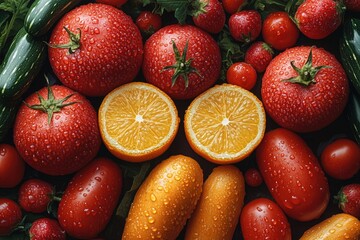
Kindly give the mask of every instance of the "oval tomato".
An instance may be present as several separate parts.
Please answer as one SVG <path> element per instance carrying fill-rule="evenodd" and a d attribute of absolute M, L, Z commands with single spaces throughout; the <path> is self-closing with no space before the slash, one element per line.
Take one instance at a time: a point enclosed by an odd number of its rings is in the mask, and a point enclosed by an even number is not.
<path fill-rule="evenodd" d="M 23 160 L 14 146 L 9 144 L 0 144 L 0 188 L 11 188 L 16 186 L 16 185 L 20 183 L 23 178 L 25 170 L 25 164 Z"/>
<path fill-rule="evenodd" d="M 235 63 L 234 63 L 229 67 L 227 71 L 226 78 L 228 83 L 236 85 L 248 90 L 250 90 L 255 86 L 257 79 L 257 73 L 255 69 L 250 64 L 243 62 L 237 62 Z"/>
<path fill-rule="evenodd" d="M 193 98 L 206 90 L 214 84 L 220 75 L 221 63 L 221 59 L 220 48 L 212 36 L 197 27 L 190 25 L 186 25 L 173 24 L 164 27 L 155 33 L 146 41 L 144 49 L 144 60 L 142 68 L 146 81 L 156 86 L 165 92 L 173 99 L 189 99 Z"/>
<path fill-rule="evenodd" d="M 10 199 L 6 198 L 0 198 L 0 236 L 6 236 L 10 234 L 15 226 L 21 221 L 22 217 L 22 213 L 19 205 L 14 201 Z"/>
<path fill-rule="evenodd" d="M 358 144 L 353 141 L 349 139 L 338 139 L 328 144 L 324 149 L 321 154 L 320 158 L 322 166 L 325 172 L 332 177 L 336 179 L 344 180 L 349 179 L 355 175 L 359 171 L 360 167 L 360 148 Z"/>
<path fill-rule="evenodd" d="M 327 126 L 340 116 L 346 105 L 349 93 L 349 84 L 344 69 L 338 60 L 329 52 L 321 48 L 306 46 L 296 46 L 298 47 L 289 48 L 275 57 L 267 67 L 262 79 L 261 95 L 265 109 L 271 118 L 282 127 L 298 132 L 309 132 L 319 130 Z"/>
<path fill-rule="evenodd" d="M 263 22 L 262 29 L 262 34 L 264 41 L 272 47 L 277 50 L 284 50 L 295 45 L 299 37 L 299 31 L 295 23 L 290 19 L 289 15 L 285 12 L 280 11 L 278 12 L 273 12 L 268 15 Z"/>
<path fill-rule="evenodd" d="M 39 171 L 51 175 L 63 175 L 75 172 L 84 166 L 96 156 L 101 144 L 101 138 L 99 130 L 96 111 L 89 101 L 83 96 L 62 85 L 55 85 L 48 88 L 44 87 L 37 92 L 30 95 L 21 106 L 16 117 L 14 127 L 14 142 L 17 149 L 22 157 L 30 166 Z"/>
<path fill-rule="evenodd" d="M 274 202 L 269 199 L 263 198 L 257 198 L 247 203 L 242 210 L 240 218 L 240 223 L 244 240 L 264 239 L 273 240 L 291 240 L 291 230 L 290 225 L 284 213 L 278 205 Z"/>
<path fill-rule="evenodd" d="M 271 194 L 277 203 L 287 215 L 299 221 L 309 221 L 318 218 L 325 210 L 328 204 L 330 195 L 328 182 L 315 155 L 303 139 L 296 134 L 288 130 L 281 128 L 267 132 L 256 151 L 256 159 L 259 169 L 268 188 Z"/>
<path fill-rule="evenodd" d="M 100 158 L 93 161 L 75 175 L 67 187 L 60 201 L 58 211 L 58 219 L 61 226 L 69 235 L 79 239 L 86 239 L 95 238 L 105 228 L 111 217 L 119 199 L 122 187 L 122 174 L 121 170 L 116 163 L 109 159 L 104 158 Z"/>
<path fill-rule="evenodd" d="M 53 30 L 49 42 L 49 58 L 50 64 L 55 74 L 64 85 L 86 96 L 103 96 L 118 86 L 131 81 L 135 78 L 139 71 L 141 66 L 143 54 L 143 45 L 141 33 L 131 18 L 122 11 L 109 5 L 96 3 L 89 3 L 80 6 L 70 11 L 61 18 Z"/>

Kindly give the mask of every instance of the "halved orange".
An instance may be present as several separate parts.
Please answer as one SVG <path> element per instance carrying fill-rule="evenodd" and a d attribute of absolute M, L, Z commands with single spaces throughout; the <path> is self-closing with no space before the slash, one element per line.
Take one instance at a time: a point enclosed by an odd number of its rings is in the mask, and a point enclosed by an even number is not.
<path fill-rule="evenodd" d="M 185 135 L 192 149 L 198 154 L 209 161 L 219 164 L 226 164 L 238 162 L 246 158 L 251 154 L 261 141 L 264 135 L 266 126 L 266 115 L 261 101 L 253 93 L 238 86 L 226 84 L 216 85 L 195 98 L 191 103 L 185 113 L 184 120 Z"/>
<path fill-rule="evenodd" d="M 105 96 L 99 108 L 99 113 L 98 117 L 100 130 L 103 141 L 108 150 L 114 155 L 120 159 L 132 162 L 141 162 L 153 159 L 161 155 L 169 148 L 177 133 L 179 125 L 178 111 L 173 101 L 168 95 L 158 88 L 150 84 L 142 82 L 133 82 L 123 85 L 115 89 Z"/>

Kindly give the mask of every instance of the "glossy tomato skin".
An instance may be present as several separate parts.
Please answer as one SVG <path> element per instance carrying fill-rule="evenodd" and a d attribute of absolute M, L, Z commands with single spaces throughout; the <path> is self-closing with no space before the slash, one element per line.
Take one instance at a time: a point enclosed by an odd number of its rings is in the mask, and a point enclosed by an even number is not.
<path fill-rule="evenodd" d="M 276 203 L 269 199 L 265 198 L 256 198 L 246 204 L 242 210 L 240 218 L 240 223 L 244 240 L 264 239 L 273 240 L 291 240 L 291 229 L 290 225 L 286 216 L 280 207 Z"/>
<path fill-rule="evenodd" d="M 122 11 L 109 5 L 97 3 L 88 3 L 80 6 L 67 13 L 57 24 L 51 34 L 49 42 L 52 45 L 61 45 L 69 43 L 69 34 L 65 31 L 64 26 L 68 28 L 71 32 L 78 35 L 81 30 L 80 47 L 73 52 L 75 53 L 69 53 L 69 49 L 53 47 L 48 48 L 50 64 L 55 74 L 64 85 L 87 96 L 103 96 L 118 86 L 133 80 L 140 70 L 143 54 L 143 46 L 141 33 L 130 17 Z"/>
<path fill-rule="evenodd" d="M 261 16 L 259 12 L 255 10 L 242 10 L 231 15 L 228 21 L 229 30 L 232 37 L 236 40 L 242 42 L 251 42 L 253 41 L 260 35 L 262 27 L 262 23 Z"/>
<path fill-rule="evenodd" d="M 52 194 L 54 194 L 54 190 L 53 186 L 49 183 L 43 180 L 33 178 L 35 179 L 29 179 L 22 183 L 19 189 L 18 194 L 18 203 L 25 211 L 35 213 L 41 213 L 46 211 L 49 203 L 52 199 Z"/>
<path fill-rule="evenodd" d="M 14 201 L 10 199 L 6 198 L 0 198 L 0 236 L 5 236 L 9 235 L 15 226 L 21 221 L 22 217 L 22 213 L 19 205 Z"/>
<path fill-rule="evenodd" d="M 359 145 L 355 142 L 349 139 L 342 138 L 335 140 L 327 145 L 322 152 L 320 158 L 322 166 L 325 172 L 330 176 L 336 179 L 345 180 L 349 179 L 355 175 L 359 171 L 360 167 L 360 149 Z"/>
<path fill-rule="evenodd" d="M 266 70 L 266 68 L 269 64 L 273 58 L 274 52 L 272 48 L 266 43 L 262 41 L 257 41 L 253 43 L 252 43 L 246 51 L 245 54 L 245 62 L 252 65 L 257 72 L 262 73 Z"/>
<path fill-rule="evenodd" d="M 194 24 L 198 27 L 210 33 L 215 34 L 219 33 L 223 28 L 225 24 L 226 18 L 226 16 L 223 8 L 219 0 L 201 0 L 199 1 L 203 3 L 206 2 L 206 6 L 204 8 L 205 12 L 199 14 L 194 16 L 193 17 Z"/>
<path fill-rule="evenodd" d="M 24 176 L 25 170 L 25 163 L 18 153 L 16 148 L 12 145 L 3 143 L 5 144 L 0 144 L 0 188 L 10 188 L 14 187 L 20 183 Z"/>
<path fill-rule="evenodd" d="M 241 10 L 243 5 L 247 3 L 247 1 L 245 0 L 222 0 L 222 4 L 225 11 L 229 14 L 233 14 Z"/>
<path fill-rule="evenodd" d="M 268 15 L 263 22 L 262 29 L 262 34 L 264 41 L 272 47 L 277 50 L 284 50 L 295 45 L 299 37 L 299 31 L 295 23 L 291 20 L 287 12 L 277 11 L 279 12 L 273 12 Z"/>
<path fill-rule="evenodd" d="M 121 170 L 116 163 L 109 159 L 105 158 L 97 158 L 84 168 L 77 173 L 66 188 L 59 205 L 58 212 L 58 219 L 61 227 L 71 236 L 78 239 L 86 239 L 95 238 L 106 226 L 109 221 L 118 202 L 122 188 L 122 174 Z"/>
<path fill-rule="evenodd" d="M 226 77 L 228 83 L 236 85 L 241 87 L 247 90 L 251 90 L 255 85 L 257 80 L 257 73 L 255 69 L 250 64 L 243 62 L 238 62 L 233 64 L 232 64 L 227 71 Z"/>
<path fill-rule="evenodd" d="M 68 99 L 63 103 L 68 103 L 75 102 L 74 104 L 63 107 L 60 112 L 55 112 L 49 124 L 48 119 L 48 114 L 40 110 L 35 110 L 27 106 L 23 102 L 17 114 L 14 125 L 14 142 L 18 151 L 26 163 L 36 170 L 49 175 L 63 175 L 73 173 L 83 167 L 95 157 L 99 150 L 101 143 L 101 139 L 97 119 L 97 112 L 91 104 L 85 97 L 62 85 L 55 85 L 51 86 L 55 99 L 62 99 L 71 94 L 75 94 Z M 40 103 L 37 93 L 33 93 L 24 100 L 28 105 L 35 105 Z M 37 91 L 43 98 L 47 100 L 48 91 L 47 86 Z"/>
<path fill-rule="evenodd" d="M 245 181 L 247 184 L 248 185 L 252 187 L 256 187 L 260 186 L 263 182 L 263 178 L 262 178 L 261 174 L 258 169 L 254 168 L 250 168 L 248 169 L 247 169 L 244 175 Z"/>
<path fill-rule="evenodd" d="M 338 60 L 330 53 L 324 49 L 307 46 L 297 46 L 288 49 L 276 56 L 269 64 L 262 78 L 261 96 L 264 104 L 265 109 L 271 118 L 282 127 L 287 128 L 296 132 L 310 132 L 322 129 L 334 121 L 343 111 L 346 105 L 349 93 L 349 84 L 344 69 Z M 299 75 L 291 65 L 292 60 L 296 67 L 302 68 L 307 60 L 310 52 L 312 50 L 312 67 L 324 66 L 328 66 L 319 70 L 314 79 L 315 83 L 311 83 L 307 86 L 286 81 L 288 79 Z"/>
<path fill-rule="evenodd" d="M 66 235 L 65 231 L 61 228 L 57 220 L 45 217 L 41 217 L 43 218 L 36 219 L 32 224 L 29 230 L 30 240 L 45 240 L 49 239 L 54 240 L 66 240 Z"/>
<path fill-rule="evenodd" d="M 266 133 L 262 141 L 256 151 L 256 160 L 260 171 L 266 185 L 276 202 L 288 216 L 298 221 L 308 221 L 319 218 L 326 208 L 328 204 L 330 195 L 328 182 L 318 160 L 312 151 L 306 143 L 300 136 L 293 132 L 283 128 L 277 128 Z"/>
<path fill-rule="evenodd" d="M 151 35 L 162 27 L 162 21 L 161 16 L 155 13 L 148 11 L 141 11 L 137 18 L 135 22 L 137 26 L 140 30 L 141 32 Z"/>
<path fill-rule="evenodd" d="M 162 28 L 151 36 L 146 42 L 144 48 L 144 60 L 142 68 L 146 81 L 158 87 L 169 95 L 172 99 L 189 99 L 193 98 L 209 88 L 214 84 L 220 75 L 221 63 L 221 56 L 219 46 L 209 34 L 195 26 L 189 25 L 172 24 Z M 174 69 L 163 70 L 166 67 L 176 64 L 172 42 L 173 40 L 181 55 L 187 42 L 188 42 L 188 50 L 186 56 L 186 60 L 191 59 L 191 67 L 195 68 L 199 74 L 192 72 L 188 74 L 188 87 L 186 87 L 184 78 L 180 75 L 173 86 L 171 78 L 174 74 Z"/>
<path fill-rule="evenodd" d="M 106 4 L 119 8 L 127 2 L 127 0 L 96 0 L 97 3 L 101 3 Z"/>

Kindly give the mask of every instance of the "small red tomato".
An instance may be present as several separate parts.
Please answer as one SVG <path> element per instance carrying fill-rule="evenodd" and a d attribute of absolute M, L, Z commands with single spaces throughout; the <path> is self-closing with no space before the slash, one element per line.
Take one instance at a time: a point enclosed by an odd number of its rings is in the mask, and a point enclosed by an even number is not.
<path fill-rule="evenodd" d="M 245 53 L 245 62 L 251 64 L 257 72 L 261 73 L 265 71 L 267 67 L 273 58 L 274 53 L 272 49 L 269 45 L 264 42 L 260 41 L 259 41 L 252 43 Z"/>
<path fill-rule="evenodd" d="M 240 218 L 240 222 L 243 236 L 245 240 L 263 239 L 274 240 L 291 240 L 291 228 L 286 216 L 279 206 L 274 202 L 269 199 L 263 198 L 258 198 L 253 200 L 246 204 L 242 210 Z"/>
<path fill-rule="evenodd" d="M 5 236 L 10 235 L 13 229 L 22 219 L 22 213 L 19 205 L 14 201 L 10 199 L 6 198 L 0 198 L 0 236 Z"/>
<path fill-rule="evenodd" d="M 266 185 L 275 201 L 288 216 L 298 221 L 309 221 L 319 218 L 327 208 L 330 196 L 329 185 L 327 180 L 318 160 L 310 148 L 300 136 L 289 130 L 282 128 L 277 128 L 266 132 L 262 141 L 256 150 L 256 162 Z"/>
<path fill-rule="evenodd" d="M 245 89 L 250 90 L 255 86 L 257 78 L 257 74 L 255 69 L 249 64 L 244 62 L 238 62 L 233 64 L 228 68 L 226 76 L 227 78 L 227 82 L 241 87 Z"/>
<path fill-rule="evenodd" d="M 0 144 L 0 188 L 10 188 L 14 187 L 20 183 L 23 178 L 25 170 L 25 163 L 18 153 L 16 148 L 12 145 L 6 144 Z"/>
<path fill-rule="evenodd" d="M 105 228 L 109 221 L 118 202 L 122 187 L 122 174 L 121 170 L 116 163 L 109 159 L 105 158 L 97 158 L 77 173 L 66 188 L 58 207 L 58 219 L 61 227 L 71 236 L 77 239 L 86 239 L 95 238 Z"/>
<path fill-rule="evenodd" d="M 195 12 L 193 16 L 193 21 L 196 26 L 210 33 L 211 33 L 215 34 L 220 32 L 223 28 L 225 24 L 226 18 L 226 16 L 223 8 L 219 0 L 199 0 L 199 2 L 200 8 L 195 10 Z M 204 5 L 204 7 L 201 6 Z"/>
<path fill-rule="evenodd" d="M 336 179 L 345 180 L 349 179 L 355 175 L 359 171 L 360 167 L 360 146 L 355 142 L 349 139 L 343 139 L 335 140 L 326 146 L 322 152 L 320 158 L 322 166 L 325 172 L 330 176 Z"/>
<path fill-rule="evenodd" d="M 44 217 L 45 218 L 40 218 L 34 221 L 31 226 L 29 230 L 29 232 L 30 240 L 65 240 L 66 238 L 66 233 L 60 226 L 57 220 Z"/>
<path fill-rule="evenodd" d="M 247 0 L 222 0 L 222 4 L 225 11 L 229 14 L 233 14 L 241 10 L 243 6 L 247 3 Z"/>
<path fill-rule="evenodd" d="M 358 184 L 352 183 L 354 184 L 350 184 L 343 186 L 335 197 L 335 200 L 338 201 L 338 205 L 341 210 L 345 213 L 350 214 L 358 218 L 360 218 L 360 184 Z"/>
<path fill-rule="evenodd" d="M 247 184 L 252 187 L 256 187 L 261 185 L 263 181 L 261 174 L 256 168 L 248 168 L 250 169 L 246 170 L 244 177 Z"/>
<path fill-rule="evenodd" d="M 46 211 L 48 205 L 52 199 L 51 195 L 53 194 L 54 190 L 52 185 L 42 180 L 38 179 L 30 179 L 21 184 L 19 191 L 18 202 L 23 209 L 28 212 L 37 213 L 41 213 Z"/>
<path fill-rule="evenodd" d="M 151 35 L 162 27 L 162 21 L 161 16 L 155 13 L 148 11 L 141 11 L 137 18 L 135 22 L 140 31 L 148 35 Z"/>
<path fill-rule="evenodd" d="M 278 12 L 269 13 L 263 22 L 262 31 L 263 40 L 276 50 L 284 50 L 295 45 L 299 37 L 299 31 L 295 23 L 291 20 L 287 12 L 278 11 Z"/>
<path fill-rule="evenodd" d="M 232 37 L 236 40 L 242 42 L 250 42 L 254 40 L 259 36 L 261 32 L 262 24 L 261 16 L 259 12 L 254 10 L 242 10 L 231 15 L 228 21 L 229 30 Z"/>
<path fill-rule="evenodd" d="M 119 8 L 127 2 L 127 0 L 96 0 L 97 3 L 101 3 L 113 6 Z"/>

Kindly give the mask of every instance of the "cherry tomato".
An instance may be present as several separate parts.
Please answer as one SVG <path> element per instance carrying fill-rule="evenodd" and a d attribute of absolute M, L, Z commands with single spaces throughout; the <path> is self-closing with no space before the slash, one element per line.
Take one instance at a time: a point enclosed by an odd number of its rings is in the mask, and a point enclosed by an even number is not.
<path fill-rule="evenodd" d="M 25 170 L 25 163 L 18 153 L 16 148 L 14 146 L 7 144 L 0 144 L 0 188 L 11 188 L 17 186 L 23 178 Z"/>
<path fill-rule="evenodd" d="M 253 200 L 246 204 L 242 210 L 240 218 L 240 222 L 243 236 L 245 240 L 263 239 L 274 240 L 291 240 L 291 228 L 286 216 L 279 206 L 274 202 L 269 199 L 263 198 L 258 198 Z"/>
<path fill-rule="evenodd" d="M 142 32 L 150 35 L 152 34 L 161 28 L 162 24 L 162 20 L 160 15 L 153 13 L 149 11 L 141 11 L 137 18 L 135 22 L 137 26 L 140 30 Z"/>
<path fill-rule="evenodd" d="M 6 198 L 0 198 L 0 236 L 5 236 L 10 235 L 14 227 L 21 221 L 22 217 L 22 213 L 19 205 L 14 201 L 10 199 Z"/>
<path fill-rule="evenodd" d="M 246 170 L 244 177 L 247 184 L 252 187 L 256 187 L 261 185 L 263 181 L 261 174 L 256 168 L 248 168 L 250 169 Z"/>
<path fill-rule="evenodd" d="M 257 78 L 257 73 L 255 69 L 249 64 L 244 62 L 239 62 L 232 64 L 227 71 L 226 78 L 227 76 L 227 82 L 231 84 L 237 85 L 245 89 L 250 90 L 255 86 Z"/>
<path fill-rule="evenodd" d="M 232 14 L 241 10 L 242 6 L 248 1 L 245 0 L 222 0 L 222 4 L 224 9 L 228 14 Z"/>
<path fill-rule="evenodd" d="M 360 167 L 360 146 L 356 143 L 350 139 L 342 138 L 334 141 L 327 145 L 322 152 L 320 157 L 321 163 L 325 172 L 330 176 L 336 179 L 343 180 L 349 179 L 355 175 L 359 171 Z"/>
<path fill-rule="evenodd" d="M 264 41 L 277 50 L 284 50 L 287 48 L 294 46 L 297 41 L 299 37 L 299 31 L 295 23 L 292 21 L 287 13 L 279 11 L 280 12 L 274 12 L 269 14 L 264 20 L 262 30 L 262 34 Z"/>
<path fill-rule="evenodd" d="M 126 0 L 96 0 L 97 3 L 101 3 L 113 6 L 119 8 L 128 1 Z"/>

